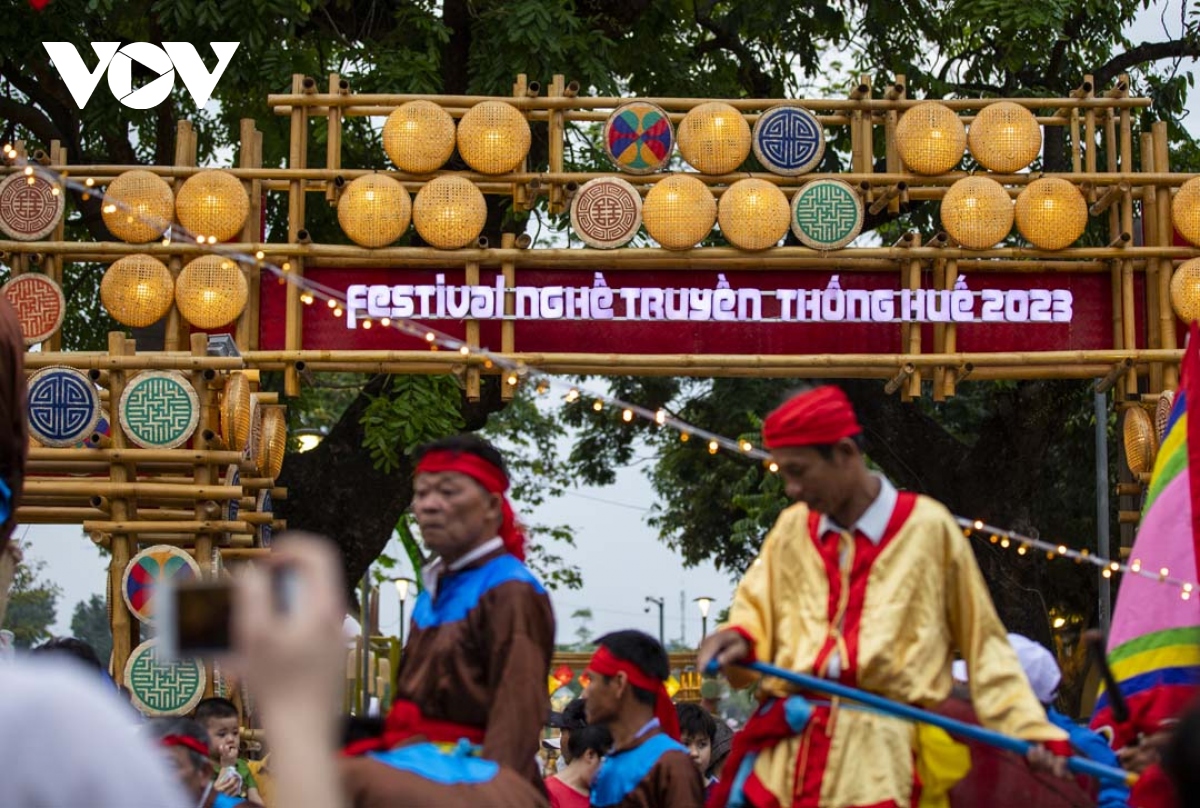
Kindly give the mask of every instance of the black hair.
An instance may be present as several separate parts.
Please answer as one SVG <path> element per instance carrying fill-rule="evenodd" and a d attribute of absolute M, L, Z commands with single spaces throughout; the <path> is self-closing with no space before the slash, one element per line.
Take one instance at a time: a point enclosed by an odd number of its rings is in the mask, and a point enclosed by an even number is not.
<path fill-rule="evenodd" d="M 631 663 L 647 675 L 665 681 L 670 675 L 669 658 L 662 645 L 655 639 L 644 632 L 633 630 L 624 630 L 604 635 L 596 643 L 606 648 L 614 657 Z M 635 686 L 631 686 L 635 697 L 638 701 L 652 707 L 657 703 L 657 693 Z"/>
<path fill-rule="evenodd" d="M 92 646 L 83 640 L 71 637 L 51 639 L 31 651 L 32 654 L 50 656 L 57 658 L 68 658 L 82 663 L 96 671 L 103 673 L 105 669 Z"/>
<path fill-rule="evenodd" d="M 601 757 L 607 754 L 613 745 L 613 741 L 611 733 L 607 727 L 599 725 L 589 725 L 578 729 L 572 729 L 567 740 L 567 751 L 572 761 L 581 758 L 589 750 L 594 751 Z"/>
<path fill-rule="evenodd" d="M 507 476 L 507 468 L 502 455 L 493 444 L 473 433 L 464 433 L 450 436 L 436 440 L 420 446 L 415 449 L 413 457 L 414 463 L 418 462 L 427 454 L 437 451 L 446 451 L 473 454 L 485 460 L 498 468 Z"/>
<path fill-rule="evenodd" d="M 563 727 L 569 730 L 573 731 L 587 726 L 586 711 L 586 703 L 584 699 L 580 698 L 576 698 L 566 705 L 561 714 Z"/>
<path fill-rule="evenodd" d="M 239 713 L 233 702 L 225 698 L 217 697 L 210 697 L 201 700 L 196 707 L 193 715 L 196 722 L 204 726 L 209 719 L 239 718 Z"/>
<path fill-rule="evenodd" d="M 179 736 L 192 739 L 208 748 L 208 734 L 204 727 L 194 720 L 180 717 L 161 717 L 149 719 L 146 724 L 147 731 L 152 739 L 159 741 L 169 736 Z M 199 770 L 211 770 L 210 756 L 201 753 L 189 747 L 181 747 L 186 750 L 188 758 L 193 767 Z"/>
<path fill-rule="evenodd" d="M 677 705 L 677 711 L 681 737 L 707 736 L 711 744 L 715 739 L 717 725 L 713 716 L 699 705 L 692 703 L 682 703 Z"/>
<path fill-rule="evenodd" d="M 828 461 L 832 459 L 835 444 L 818 444 L 812 446 L 824 460 Z M 854 444 L 860 453 L 865 453 L 865 447 L 866 445 L 863 433 L 859 432 L 846 438 Z"/>
<path fill-rule="evenodd" d="M 1161 768 L 1174 785 L 1179 805 L 1193 805 L 1200 804 L 1200 702 L 1193 702 L 1191 706 L 1182 716 L 1174 728 L 1172 737 L 1162 752 Z"/>

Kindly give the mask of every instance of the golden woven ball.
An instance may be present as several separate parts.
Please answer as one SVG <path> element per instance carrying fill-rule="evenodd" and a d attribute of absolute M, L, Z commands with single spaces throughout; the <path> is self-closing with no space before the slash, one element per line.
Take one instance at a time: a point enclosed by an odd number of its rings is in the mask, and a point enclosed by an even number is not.
<path fill-rule="evenodd" d="M 1013 102 L 999 102 L 986 106 L 980 110 L 969 129 L 968 141 L 971 152 L 978 163 L 991 171 L 1003 173 L 1014 173 L 1027 167 L 1041 152 L 1042 136 L 1041 127 L 1033 113 L 1025 107 Z"/>
<path fill-rule="evenodd" d="M 248 195 L 242 183 L 230 173 L 220 170 L 208 170 L 193 175 L 186 180 L 179 189 L 176 199 L 176 214 L 181 225 L 194 235 L 212 237 L 221 242 L 232 240 L 240 235 L 249 212 L 250 205 Z"/>
<path fill-rule="evenodd" d="M 147 327 L 159 321 L 170 309 L 174 299 L 174 280 L 166 265 L 154 257 L 144 254 L 134 254 L 119 259 L 112 264 L 105 273 L 101 282 L 100 293 L 102 303 L 114 319 L 121 324 L 135 328 Z"/>
<path fill-rule="evenodd" d="M 440 106 L 430 101 L 418 100 L 405 103 L 392 112 L 385 122 L 382 135 L 384 151 L 400 171 L 416 174 L 427 174 L 438 170 L 448 161 L 454 151 L 456 136 L 453 117 Z"/>
<path fill-rule="evenodd" d="M 1005 189 L 995 180 L 979 176 L 972 176 L 957 181 L 948 190 L 941 204 L 941 221 L 946 232 L 965 248 L 981 250 L 990 248 L 1007 236 L 1011 230 L 1014 219 L 1013 203 Z"/>
<path fill-rule="evenodd" d="M 107 185 L 102 206 L 102 218 L 109 231 L 116 237 L 129 243 L 143 243 L 159 238 L 172 222 L 174 215 L 174 197 L 170 187 L 164 179 L 146 170 L 132 170 L 121 174 Z"/>
<path fill-rule="evenodd" d="M 712 194 L 702 181 L 692 175 L 676 174 L 658 181 L 650 190 L 643 201 L 643 223 L 648 234 L 664 248 L 674 250 L 686 250 L 695 246 L 711 232 L 716 220 L 717 206 Z"/>
<path fill-rule="evenodd" d="M 251 399 L 250 382 L 243 371 L 233 371 L 228 377 L 221 395 L 220 414 L 221 433 L 226 444 L 231 450 L 244 451 L 249 440 Z"/>
<path fill-rule="evenodd" d="M 1176 269 L 1172 277 L 1170 285 L 1170 302 L 1177 317 L 1185 323 L 1189 323 L 1194 320 L 1200 320 L 1200 257 L 1185 262 Z"/>
<path fill-rule="evenodd" d="M 259 452 L 256 461 L 259 472 L 264 476 L 271 479 L 278 478 L 283 464 L 287 441 L 286 417 L 283 408 L 278 406 L 266 406 L 262 418 L 262 431 L 260 437 Z"/>
<path fill-rule="evenodd" d="M 1166 390 L 1161 393 L 1156 406 L 1155 423 L 1155 429 L 1160 445 L 1166 437 L 1167 428 L 1172 410 L 1174 405 L 1175 392 L 1171 390 Z"/>
<path fill-rule="evenodd" d="M 1088 205 L 1082 194 L 1071 182 L 1058 178 L 1041 178 L 1027 185 L 1018 196 L 1015 205 L 1015 219 L 1019 232 L 1034 246 L 1046 250 L 1058 250 L 1071 246 L 1084 234 L 1088 220 Z"/>
<path fill-rule="evenodd" d="M 1151 418 L 1141 406 L 1136 405 L 1126 410 L 1122 431 L 1126 462 L 1131 472 L 1136 475 L 1152 471 L 1158 447 L 1158 441 Z"/>
<path fill-rule="evenodd" d="M 185 266 L 176 281 L 176 304 L 182 316 L 190 323 L 200 329 L 221 328 L 236 319 L 244 310 L 248 296 L 248 284 L 240 267 L 232 260 L 216 255 L 206 255 L 192 261 Z"/>
<path fill-rule="evenodd" d="M 1177 231 L 1189 242 L 1195 246 L 1200 246 L 1200 177 L 1190 179 L 1183 184 L 1173 198 L 1171 207 L 1173 223 Z"/>
<path fill-rule="evenodd" d="M 509 173 L 518 169 L 522 164 L 530 148 L 531 134 L 529 125 L 523 114 L 510 104 L 498 101 L 485 101 L 474 106 L 464 114 L 458 125 L 457 142 L 461 156 L 470 167 L 481 173 L 492 175 Z"/>
<path fill-rule="evenodd" d="M 439 249 L 456 249 L 464 247 L 477 240 L 486 222 L 487 206 L 483 195 L 475 185 L 465 178 L 457 175 L 446 175 L 434 179 L 422 187 L 418 192 L 413 203 L 412 218 L 417 232 L 426 243 Z"/>
<path fill-rule="evenodd" d="M 678 128 L 677 139 L 681 155 L 693 167 L 704 174 L 724 174 L 736 171 L 747 158 L 751 150 L 751 130 L 743 115 L 731 105 L 721 102 L 708 102 L 696 106 L 686 114 Z"/>
<path fill-rule="evenodd" d="M 911 107 L 900 118 L 895 129 L 895 140 L 899 156 L 906 167 L 916 173 L 926 175 L 942 174 L 955 168 L 961 160 L 967 143 L 966 129 L 961 119 L 953 110 L 941 103 L 926 101 Z"/>
<path fill-rule="evenodd" d="M 785 237 L 790 223 L 790 206 L 784 193 L 773 183 L 759 179 L 745 179 L 734 183 L 721 195 L 718 205 L 718 219 L 722 233 L 732 245 L 745 250 L 760 250 L 775 246 Z"/>
<path fill-rule="evenodd" d="M 383 174 L 371 174 L 358 177 L 346 186 L 338 200 L 337 213 L 339 224 L 348 237 L 359 245 L 371 248 L 382 247 L 392 244 L 406 231 L 410 222 L 412 206 L 409 194 L 400 182 Z"/>

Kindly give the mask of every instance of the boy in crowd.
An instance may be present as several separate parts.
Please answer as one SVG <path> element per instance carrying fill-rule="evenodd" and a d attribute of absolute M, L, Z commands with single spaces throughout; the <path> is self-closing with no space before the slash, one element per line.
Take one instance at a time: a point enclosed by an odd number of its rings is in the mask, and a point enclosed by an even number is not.
<path fill-rule="evenodd" d="M 689 703 L 677 704 L 678 719 L 680 727 L 680 740 L 687 748 L 703 780 L 706 801 L 718 779 L 709 775 L 717 730 L 717 723 L 714 717 L 700 705 Z"/>
<path fill-rule="evenodd" d="M 238 756 L 240 744 L 240 721 L 236 706 L 229 699 L 212 697 L 201 700 L 195 710 L 194 719 L 206 732 L 210 758 L 216 779 L 215 789 L 223 794 L 243 799 L 255 805 L 264 805 L 258 790 L 256 781 L 246 761 Z"/>
<path fill-rule="evenodd" d="M 564 732 L 566 737 L 562 752 L 569 762 L 561 771 L 545 780 L 551 808 L 588 808 L 590 790 L 604 756 L 612 746 L 612 734 L 603 726 L 586 725 L 570 730 L 569 735 Z"/>
<path fill-rule="evenodd" d="M 664 685 L 670 673 L 668 655 L 655 639 L 641 632 L 629 630 L 606 635 L 598 641 L 599 647 L 588 666 L 589 681 L 584 695 L 588 725 L 604 725 L 610 730 L 614 743 L 596 775 L 591 791 L 591 808 L 701 808 L 704 803 L 704 790 L 701 778 L 685 747 L 678 742 L 679 731 L 677 714 Z"/>
<path fill-rule="evenodd" d="M 148 723 L 148 730 L 163 748 L 180 783 L 195 802 L 196 808 L 247 808 L 250 804 L 238 798 L 218 791 L 213 780 L 208 751 L 207 732 L 198 722 L 185 718 L 158 718 Z"/>

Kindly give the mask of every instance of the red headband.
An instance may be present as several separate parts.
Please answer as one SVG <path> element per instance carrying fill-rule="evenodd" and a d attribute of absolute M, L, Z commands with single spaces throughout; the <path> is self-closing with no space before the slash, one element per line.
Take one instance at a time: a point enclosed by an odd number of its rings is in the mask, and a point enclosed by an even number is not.
<path fill-rule="evenodd" d="M 417 464 L 416 474 L 429 473 L 454 472 L 471 477 L 487 491 L 501 496 L 502 522 L 499 533 L 506 551 L 521 561 L 525 561 L 525 536 L 522 528 L 517 522 L 510 502 L 505 493 L 509 486 L 509 480 L 501 469 L 474 453 L 449 450 L 440 450 L 426 453 Z"/>
<path fill-rule="evenodd" d="M 859 434 L 862 430 L 856 418 L 853 408 L 844 392 L 836 386 L 821 386 L 794 396 L 768 415 L 763 424 L 764 445 L 769 449 L 831 444 L 843 438 Z"/>
<path fill-rule="evenodd" d="M 659 720 L 662 730 L 674 740 L 679 740 L 680 734 L 677 712 L 666 689 L 664 682 L 648 674 L 629 661 L 616 657 L 602 644 L 596 651 L 588 665 L 588 669 L 603 676 L 610 677 L 624 671 L 630 684 L 656 694 L 655 716 Z"/>
<path fill-rule="evenodd" d="M 209 754 L 209 749 L 207 745 L 199 740 L 188 736 L 173 734 L 164 736 L 160 740 L 160 744 L 167 747 L 174 746 L 182 746 L 207 757 Z"/>

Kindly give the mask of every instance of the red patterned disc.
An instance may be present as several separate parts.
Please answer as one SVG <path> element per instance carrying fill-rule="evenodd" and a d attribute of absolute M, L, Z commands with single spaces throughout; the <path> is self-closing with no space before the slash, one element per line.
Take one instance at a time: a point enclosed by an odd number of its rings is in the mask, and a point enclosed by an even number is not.
<path fill-rule="evenodd" d="M 0 228 L 9 238 L 27 241 L 39 240 L 51 233 L 62 217 L 65 203 L 63 193 L 55 193 L 55 187 L 46 179 L 36 174 L 27 176 L 22 172 L 10 176 L 0 183 Z"/>
<path fill-rule="evenodd" d="M 40 273 L 31 272 L 15 276 L 0 290 L 16 311 L 26 344 L 33 345 L 44 341 L 53 335 L 61 326 L 65 312 L 65 301 L 59 285 L 49 277 Z"/>
<path fill-rule="evenodd" d="M 593 248 L 608 249 L 622 247 L 636 235 L 642 223 L 642 201 L 638 191 L 629 183 L 619 178 L 603 177 L 590 180 L 581 187 L 572 200 L 571 219 L 574 232 L 585 243 Z"/>

